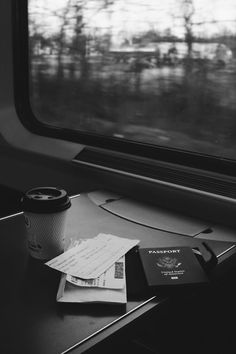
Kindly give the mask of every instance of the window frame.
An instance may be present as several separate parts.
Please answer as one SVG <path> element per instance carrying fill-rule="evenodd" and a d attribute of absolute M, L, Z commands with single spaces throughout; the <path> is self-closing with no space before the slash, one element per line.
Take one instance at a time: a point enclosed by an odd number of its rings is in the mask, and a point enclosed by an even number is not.
<path fill-rule="evenodd" d="M 87 132 L 65 128 L 51 126 L 39 121 L 34 114 L 30 106 L 29 93 L 29 77 L 28 38 L 28 1 L 24 0 L 20 1 L 16 0 L 12 0 L 13 38 L 13 59 L 14 81 L 14 95 L 16 111 L 21 122 L 31 132 L 39 135 L 64 140 L 70 141 L 102 149 L 132 156 L 138 159 L 138 157 L 151 159 L 157 161 L 171 163 L 178 169 L 180 167 L 197 169 L 203 173 L 216 173 L 222 175 L 222 181 L 225 176 L 235 177 L 236 165 L 236 160 L 213 156 L 190 151 L 141 143 L 132 141 L 122 140 L 115 138 Z"/>

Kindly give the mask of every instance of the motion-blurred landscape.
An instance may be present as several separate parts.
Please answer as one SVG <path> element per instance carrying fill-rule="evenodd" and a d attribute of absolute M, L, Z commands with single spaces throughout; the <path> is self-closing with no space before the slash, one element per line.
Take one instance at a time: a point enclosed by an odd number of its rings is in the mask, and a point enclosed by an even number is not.
<path fill-rule="evenodd" d="M 36 116 L 41 122 L 51 125 L 146 143 L 182 149 L 235 159 L 236 154 L 236 4 L 231 0 L 168 0 L 164 1 L 152 0 L 58 0 L 57 5 L 49 0 L 29 0 L 29 45 L 31 105 Z"/>

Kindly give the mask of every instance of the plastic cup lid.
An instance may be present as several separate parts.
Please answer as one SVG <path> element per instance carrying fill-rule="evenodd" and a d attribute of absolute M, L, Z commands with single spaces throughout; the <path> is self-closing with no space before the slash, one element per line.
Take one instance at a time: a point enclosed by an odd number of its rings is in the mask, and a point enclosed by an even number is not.
<path fill-rule="evenodd" d="M 71 204 L 70 200 L 66 191 L 60 188 L 52 187 L 37 187 L 26 192 L 21 200 L 23 211 L 26 211 L 36 213 L 53 213 L 63 211 L 69 208 Z"/>

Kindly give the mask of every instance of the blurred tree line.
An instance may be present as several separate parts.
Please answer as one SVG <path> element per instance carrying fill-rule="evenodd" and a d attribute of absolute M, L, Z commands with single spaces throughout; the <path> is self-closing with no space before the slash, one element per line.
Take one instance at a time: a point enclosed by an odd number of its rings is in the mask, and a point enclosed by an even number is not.
<path fill-rule="evenodd" d="M 81 129 L 91 129 L 100 133 L 115 134 L 124 134 L 127 124 L 136 124 L 157 126 L 166 129 L 185 130 L 189 135 L 215 140 L 216 135 L 221 136 L 225 134 L 225 141 L 236 132 L 236 125 L 233 118 L 236 107 L 219 103 L 225 100 L 226 93 L 233 88 L 236 96 L 236 86 L 234 82 L 227 83 L 228 77 L 226 72 L 222 79 L 222 87 L 216 90 L 214 82 L 208 77 L 217 75 L 218 70 L 224 70 L 224 66 L 213 65 L 207 58 L 195 58 L 194 43 L 222 43 L 232 51 L 233 59 L 230 69 L 235 74 L 236 32 L 222 31 L 209 37 L 201 37 L 197 30 L 206 24 L 206 19 L 196 21 L 196 11 L 193 0 L 182 0 L 176 1 L 176 11 L 172 14 L 174 24 L 176 20 L 182 29 L 183 36 L 176 35 L 173 29 L 168 27 L 164 30 L 153 29 L 132 35 L 130 44 L 130 38 L 123 38 L 124 47 L 129 44 L 135 48 L 143 43 L 155 43 L 168 42 L 173 44 L 172 48 L 163 62 L 165 66 L 171 67 L 174 63 L 169 59 L 175 55 L 174 44 L 182 42 L 186 44 L 186 52 L 177 65 L 182 68 L 181 80 L 175 81 L 170 71 L 165 77 L 157 78 L 158 91 L 145 91 L 142 87 L 143 71 L 160 68 L 157 59 L 153 65 L 153 58 L 145 53 L 141 56 L 136 53 L 127 58 L 124 54 L 111 54 L 112 40 L 111 36 L 112 28 L 101 29 L 94 27 L 92 32 L 89 23 L 93 22 L 93 15 L 102 12 L 111 18 L 116 0 L 93 0 L 95 7 L 89 19 L 87 9 L 89 0 L 65 0 L 65 5 L 59 10 L 47 10 L 57 22 L 57 31 L 53 33 L 47 30 L 47 26 L 39 25 L 37 12 L 41 9 L 32 5 L 29 25 L 30 31 L 31 85 L 33 100 L 40 116 L 45 116 L 49 121 L 53 119 L 59 120 L 61 125 Z M 47 75 L 47 69 L 50 65 L 50 56 L 53 57 L 54 74 Z M 62 118 L 67 111 L 67 120 Z M 222 119 L 226 120 L 222 128 Z M 218 23 L 213 18 L 212 23 Z M 45 0 L 44 7 L 48 6 Z"/>

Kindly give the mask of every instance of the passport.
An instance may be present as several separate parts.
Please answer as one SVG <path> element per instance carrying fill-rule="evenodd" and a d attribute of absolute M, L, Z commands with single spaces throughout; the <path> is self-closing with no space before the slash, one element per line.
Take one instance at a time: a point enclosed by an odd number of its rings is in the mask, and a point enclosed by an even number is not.
<path fill-rule="evenodd" d="M 187 285 L 204 284 L 208 282 L 208 278 L 204 270 L 190 247 L 184 247 L 180 247 L 156 248 L 139 248 L 139 254 L 147 282 L 150 287 L 165 286 Z"/>

